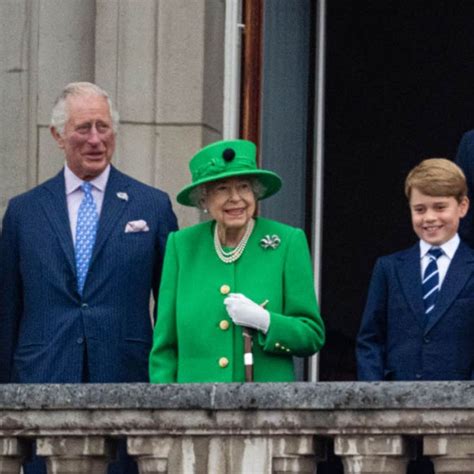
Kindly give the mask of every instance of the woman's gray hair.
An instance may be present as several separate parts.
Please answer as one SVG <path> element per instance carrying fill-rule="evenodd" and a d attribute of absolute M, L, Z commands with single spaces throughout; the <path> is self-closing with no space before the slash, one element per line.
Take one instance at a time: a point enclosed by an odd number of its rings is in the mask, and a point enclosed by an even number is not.
<path fill-rule="evenodd" d="M 107 92 L 95 84 L 88 82 L 74 82 L 68 84 L 57 98 L 53 107 L 50 125 L 57 130 L 60 135 L 63 135 L 65 125 L 69 118 L 69 113 L 67 109 L 67 98 L 70 96 L 82 96 L 93 95 L 106 98 L 108 104 L 112 120 L 113 131 L 117 134 L 119 121 L 119 115 L 112 102 Z"/>
<path fill-rule="evenodd" d="M 190 191 L 189 195 L 189 199 L 193 206 L 197 207 L 199 209 L 203 209 L 203 202 L 205 199 L 211 186 L 220 181 L 218 180 L 205 183 L 200 185 Z M 256 176 L 244 176 L 237 176 L 237 178 L 248 179 L 250 183 L 255 199 L 258 200 L 263 197 L 266 192 L 267 188 L 263 184 Z"/>

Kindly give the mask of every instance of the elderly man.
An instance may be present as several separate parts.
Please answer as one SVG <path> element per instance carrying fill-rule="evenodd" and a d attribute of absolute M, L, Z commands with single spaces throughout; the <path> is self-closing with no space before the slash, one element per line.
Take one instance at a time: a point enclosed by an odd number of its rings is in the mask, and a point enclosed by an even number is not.
<path fill-rule="evenodd" d="M 25 383 L 146 382 L 149 353 L 152 339 L 152 325 L 149 308 L 151 291 L 156 297 L 167 234 L 177 228 L 177 223 L 167 194 L 126 176 L 110 165 L 115 147 L 118 117 L 106 92 L 94 84 L 82 82 L 67 85 L 54 105 L 50 129 L 54 139 L 65 154 L 65 166 L 56 176 L 33 189 L 11 200 L 4 217 L 0 245 L 0 383 Z M 124 468 L 121 472 L 133 472 L 132 468 Z M 27 472 L 45 472 L 41 469 Z"/>

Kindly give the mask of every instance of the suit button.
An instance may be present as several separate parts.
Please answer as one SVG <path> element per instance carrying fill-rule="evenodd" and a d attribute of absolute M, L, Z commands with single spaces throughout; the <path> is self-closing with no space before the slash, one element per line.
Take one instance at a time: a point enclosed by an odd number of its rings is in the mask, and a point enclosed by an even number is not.
<path fill-rule="evenodd" d="M 418 373 L 415 375 L 416 379 L 421 379 L 422 377 L 422 375 Z"/>
<path fill-rule="evenodd" d="M 82 303 L 81 308 L 84 309 L 88 309 L 88 307 L 89 307 L 87 303 Z"/>
<path fill-rule="evenodd" d="M 227 358 L 225 357 L 221 357 L 219 360 L 219 366 L 222 368 L 224 368 L 228 366 L 229 362 Z"/>
<path fill-rule="evenodd" d="M 431 341 L 429 337 L 425 337 L 424 339 L 424 343 L 430 343 Z"/>
<path fill-rule="evenodd" d="M 85 341 L 84 340 L 82 337 L 78 337 L 80 338 L 77 338 L 76 342 L 78 343 L 76 344 L 81 344 Z"/>
<path fill-rule="evenodd" d="M 220 288 L 220 293 L 223 295 L 227 295 L 230 291 L 230 286 L 226 284 L 223 284 Z"/>
<path fill-rule="evenodd" d="M 228 321 L 226 320 L 221 320 L 219 324 L 220 329 L 224 331 L 228 330 L 228 329 L 230 325 Z"/>

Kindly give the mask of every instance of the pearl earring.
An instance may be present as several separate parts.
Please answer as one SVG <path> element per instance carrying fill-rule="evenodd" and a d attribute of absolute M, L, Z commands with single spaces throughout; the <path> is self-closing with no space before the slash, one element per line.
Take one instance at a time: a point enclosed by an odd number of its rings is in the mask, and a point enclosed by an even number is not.
<path fill-rule="evenodd" d="M 208 209 L 206 208 L 204 208 L 203 211 L 204 214 L 208 214 Z"/>

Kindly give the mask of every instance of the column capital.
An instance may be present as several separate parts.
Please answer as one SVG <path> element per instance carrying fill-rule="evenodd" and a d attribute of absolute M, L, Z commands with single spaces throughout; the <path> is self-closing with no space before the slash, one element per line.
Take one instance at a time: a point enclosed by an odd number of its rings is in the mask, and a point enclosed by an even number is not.
<path fill-rule="evenodd" d="M 374 436 L 360 435 L 341 435 L 334 438 L 334 448 L 335 454 L 341 456 L 346 474 L 380 474 L 384 473 L 391 474 L 405 474 L 408 461 L 413 455 L 414 450 L 410 442 L 401 435 L 378 435 Z"/>
<path fill-rule="evenodd" d="M 317 462 L 325 457 L 325 447 L 323 442 L 309 435 L 302 435 L 298 436 L 290 435 L 285 436 L 277 436 L 272 438 L 272 472 L 277 473 L 315 473 Z"/>
<path fill-rule="evenodd" d="M 23 459 L 27 456 L 29 449 L 26 443 L 14 437 L 8 437 L 4 438 L 0 438 L 0 472 L 4 474 L 19 474 Z"/>
<path fill-rule="evenodd" d="M 168 472 L 168 458 L 175 439 L 167 436 L 133 436 L 127 438 L 127 453 L 135 458 L 141 474 L 156 474 Z"/>
<path fill-rule="evenodd" d="M 46 458 L 46 462 L 48 467 L 48 472 L 53 472 L 57 474 L 82 473 L 91 472 L 99 474 L 106 472 L 108 462 L 113 453 L 113 447 L 110 441 L 104 437 L 100 436 L 78 436 L 62 437 L 59 436 L 55 437 L 41 437 L 37 438 L 37 454 Z"/>
<path fill-rule="evenodd" d="M 423 438 L 423 450 L 425 455 L 431 458 L 434 466 L 436 474 L 472 474 L 474 471 L 474 435 L 443 435 L 439 436 L 433 435 L 428 435 Z"/>

